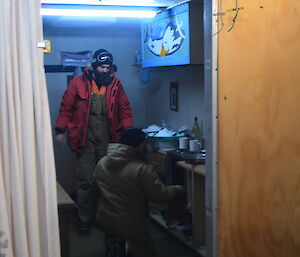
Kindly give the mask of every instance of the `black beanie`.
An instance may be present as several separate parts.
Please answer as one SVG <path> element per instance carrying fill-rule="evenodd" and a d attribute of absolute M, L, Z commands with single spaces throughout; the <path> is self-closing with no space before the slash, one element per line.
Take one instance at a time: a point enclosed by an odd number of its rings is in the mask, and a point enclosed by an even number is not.
<path fill-rule="evenodd" d="M 120 140 L 120 143 L 134 147 L 136 147 L 145 140 L 146 136 L 146 133 L 143 132 L 142 129 L 141 129 L 137 127 L 127 127 L 129 128 L 125 128 L 122 132 Z"/>
<path fill-rule="evenodd" d="M 104 49 L 98 49 L 94 54 L 92 61 L 92 65 L 93 69 L 95 69 L 103 64 L 107 64 L 111 66 L 113 62 L 113 57 L 111 53 Z"/>

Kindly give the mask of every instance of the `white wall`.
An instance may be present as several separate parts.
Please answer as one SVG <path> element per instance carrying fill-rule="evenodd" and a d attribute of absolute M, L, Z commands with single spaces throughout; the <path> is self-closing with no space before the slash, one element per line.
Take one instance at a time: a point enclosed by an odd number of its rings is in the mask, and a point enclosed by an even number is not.
<path fill-rule="evenodd" d="M 152 68 L 150 72 L 150 81 L 147 85 L 146 90 L 146 125 L 155 124 L 161 125 L 161 120 L 163 120 L 174 128 L 178 128 L 184 126 L 190 129 L 192 128 L 195 116 L 197 116 L 200 124 L 200 121 L 204 119 L 204 76 L 203 65 L 189 65 L 185 66 L 177 66 Z M 178 112 L 170 110 L 170 82 L 178 82 Z"/>

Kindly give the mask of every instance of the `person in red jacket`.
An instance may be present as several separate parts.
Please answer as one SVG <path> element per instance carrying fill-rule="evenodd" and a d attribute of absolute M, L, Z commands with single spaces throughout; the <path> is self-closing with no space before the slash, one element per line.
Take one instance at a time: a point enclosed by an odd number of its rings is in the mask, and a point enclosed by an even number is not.
<path fill-rule="evenodd" d="M 120 79 L 114 75 L 114 71 L 110 72 L 113 62 L 113 57 L 111 53 L 104 49 L 100 49 L 95 52 L 90 66 L 85 69 L 82 75 L 73 78 L 63 96 L 55 128 L 57 133 L 55 139 L 56 143 L 59 145 L 63 144 L 65 140 L 65 130 L 67 133 L 67 142 L 70 148 L 77 153 L 77 200 L 78 212 L 80 223 L 80 230 L 88 230 L 93 216 L 93 211 L 94 199 L 91 183 L 97 162 L 107 153 L 107 144 L 113 142 L 119 142 L 120 135 L 122 130 L 133 125 L 131 108 Z"/>

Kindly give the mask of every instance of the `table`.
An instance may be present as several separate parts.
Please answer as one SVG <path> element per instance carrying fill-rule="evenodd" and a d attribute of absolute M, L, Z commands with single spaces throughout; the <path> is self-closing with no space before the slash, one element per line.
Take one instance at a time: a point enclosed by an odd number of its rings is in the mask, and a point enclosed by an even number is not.
<path fill-rule="evenodd" d="M 75 203 L 71 198 L 65 191 L 61 185 L 57 182 L 57 194 L 58 210 L 59 220 L 60 236 L 61 252 L 61 256 L 64 257 L 69 257 L 70 255 L 70 250 L 69 231 L 69 217 L 70 215 L 75 213 L 76 211 L 76 207 Z"/>

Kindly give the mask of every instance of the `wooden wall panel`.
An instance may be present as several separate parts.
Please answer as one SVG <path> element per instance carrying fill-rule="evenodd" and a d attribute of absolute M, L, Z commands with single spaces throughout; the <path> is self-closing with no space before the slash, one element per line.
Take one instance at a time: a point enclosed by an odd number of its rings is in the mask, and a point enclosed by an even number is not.
<path fill-rule="evenodd" d="M 224 25 L 219 34 L 219 93 L 218 97 L 219 111 L 219 208 L 218 217 L 218 241 L 219 257 L 300 257 L 300 0 L 238 0 L 239 6 L 245 9 L 240 10 L 233 29 L 229 32 L 235 12 L 225 12 L 229 9 L 235 8 L 236 0 L 220 0 L 221 8 L 218 12 L 224 12 L 223 20 Z"/>

